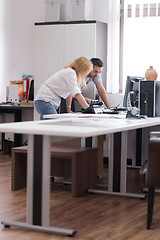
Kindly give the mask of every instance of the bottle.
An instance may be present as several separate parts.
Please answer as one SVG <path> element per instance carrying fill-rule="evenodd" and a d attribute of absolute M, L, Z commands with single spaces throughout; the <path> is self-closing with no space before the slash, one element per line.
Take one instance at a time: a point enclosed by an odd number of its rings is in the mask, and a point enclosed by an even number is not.
<path fill-rule="evenodd" d="M 156 80 L 158 75 L 157 71 L 152 67 L 154 66 L 150 66 L 150 68 L 146 70 L 145 75 L 146 80 Z"/>

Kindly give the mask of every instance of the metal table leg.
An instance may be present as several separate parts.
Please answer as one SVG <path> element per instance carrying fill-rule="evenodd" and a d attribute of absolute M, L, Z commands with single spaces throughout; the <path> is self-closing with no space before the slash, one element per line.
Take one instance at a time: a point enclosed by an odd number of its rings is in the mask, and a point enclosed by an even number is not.
<path fill-rule="evenodd" d="M 90 193 L 94 193 L 109 194 L 122 196 L 140 198 L 145 198 L 146 196 L 145 194 L 127 193 L 126 190 L 126 186 L 127 166 L 127 132 L 125 131 L 121 133 L 111 134 L 109 136 L 109 166 L 108 173 L 109 171 L 108 178 L 108 190 L 90 189 L 87 191 Z"/>
<path fill-rule="evenodd" d="M 50 198 L 50 144 L 51 146 L 50 140 L 50 136 L 33 135 L 29 135 L 28 140 L 28 153 L 27 176 L 27 221 L 26 223 L 11 221 L 2 220 L 1 223 L 6 227 L 14 226 L 15 227 L 22 228 L 28 230 L 33 230 L 43 232 L 47 232 L 64 235 L 73 236 L 78 232 L 73 229 L 60 228 L 56 227 L 50 227 L 50 204 L 49 206 Z"/>

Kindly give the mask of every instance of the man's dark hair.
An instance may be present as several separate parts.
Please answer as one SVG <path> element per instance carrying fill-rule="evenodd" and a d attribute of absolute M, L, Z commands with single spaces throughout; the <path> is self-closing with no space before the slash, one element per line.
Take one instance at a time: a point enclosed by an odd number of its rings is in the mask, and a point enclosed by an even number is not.
<path fill-rule="evenodd" d="M 93 66 L 103 67 L 103 63 L 101 59 L 97 58 L 93 58 L 89 60 L 93 63 Z"/>

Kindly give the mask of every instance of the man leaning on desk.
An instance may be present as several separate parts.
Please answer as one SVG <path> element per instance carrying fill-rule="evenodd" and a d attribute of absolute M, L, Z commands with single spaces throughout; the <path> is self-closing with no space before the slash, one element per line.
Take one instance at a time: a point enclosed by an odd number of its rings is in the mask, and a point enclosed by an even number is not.
<path fill-rule="evenodd" d="M 106 106 L 107 108 L 111 108 L 106 91 L 104 87 L 102 82 L 101 73 L 103 69 L 103 63 L 101 59 L 97 58 L 93 58 L 89 60 L 93 63 L 93 69 L 85 78 L 85 79 L 87 85 L 92 82 L 96 85 L 97 90 L 102 100 Z M 72 113 L 71 106 L 72 99 L 72 95 L 70 94 L 67 98 L 66 100 L 67 110 L 68 113 Z M 85 96 L 86 101 L 90 104 L 91 101 L 92 100 L 86 97 Z M 83 94 L 83 90 L 82 88 L 82 92 Z"/>

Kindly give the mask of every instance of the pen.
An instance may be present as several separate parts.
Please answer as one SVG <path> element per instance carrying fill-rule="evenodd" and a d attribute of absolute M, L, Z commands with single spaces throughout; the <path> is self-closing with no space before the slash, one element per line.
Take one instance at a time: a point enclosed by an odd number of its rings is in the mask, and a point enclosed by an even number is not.
<path fill-rule="evenodd" d="M 121 104 L 119 104 L 115 107 L 118 108 L 118 106 Z"/>

